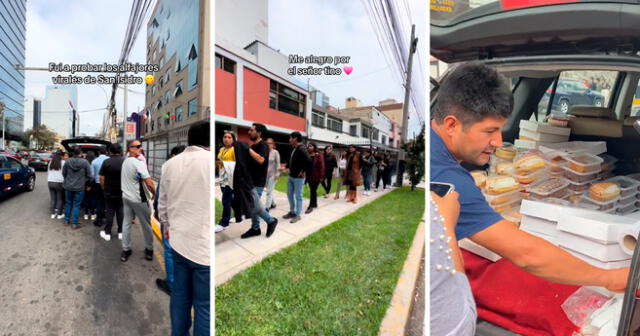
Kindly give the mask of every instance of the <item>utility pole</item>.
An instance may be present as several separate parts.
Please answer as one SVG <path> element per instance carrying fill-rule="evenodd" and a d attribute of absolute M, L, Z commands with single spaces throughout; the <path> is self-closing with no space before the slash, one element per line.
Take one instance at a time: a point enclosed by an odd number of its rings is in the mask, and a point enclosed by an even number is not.
<path fill-rule="evenodd" d="M 124 89 L 124 99 L 123 120 L 123 145 L 122 147 L 125 151 L 128 150 L 127 145 L 126 147 L 127 142 L 126 137 L 127 114 L 128 100 L 128 94 L 127 85 L 125 82 Z"/>
<path fill-rule="evenodd" d="M 4 150 L 5 148 L 5 114 L 4 109 L 5 111 L 5 107 L 4 103 L 0 102 L 0 115 L 2 115 L 2 141 L 0 145 L 1 147 L 0 149 Z"/>
<path fill-rule="evenodd" d="M 404 165 L 401 165 L 401 160 L 404 161 L 405 157 L 404 149 L 402 149 L 402 145 L 406 142 L 407 138 L 409 118 L 409 104 L 411 88 L 411 79 L 413 55 L 415 54 L 418 40 L 415 36 L 415 24 L 413 24 L 411 32 L 410 47 L 408 59 L 407 71 L 406 75 L 405 94 L 403 108 L 403 120 L 401 139 L 401 146 L 398 158 L 396 161 L 396 171 L 397 175 L 396 182 L 396 187 L 402 187 L 403 181 Z"/>

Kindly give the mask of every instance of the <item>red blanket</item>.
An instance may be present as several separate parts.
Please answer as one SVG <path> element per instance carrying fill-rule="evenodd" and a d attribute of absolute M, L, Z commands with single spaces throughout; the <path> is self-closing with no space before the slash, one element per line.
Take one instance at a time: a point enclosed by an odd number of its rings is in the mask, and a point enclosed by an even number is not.
<path fill-rule="evenodd" d="M 580 287 L 561 285 L 548 282 L 525 272 L 506 260 L 502 259 L 494 263 L 462 249 L 466 270 L 476 302 L 479 318 L 516 333 L 528 336 L 545 336 L 549 335 L 558 336 L 571 335 L 579 329 L 569 321 L 561 307 L 562 303 Z"/>

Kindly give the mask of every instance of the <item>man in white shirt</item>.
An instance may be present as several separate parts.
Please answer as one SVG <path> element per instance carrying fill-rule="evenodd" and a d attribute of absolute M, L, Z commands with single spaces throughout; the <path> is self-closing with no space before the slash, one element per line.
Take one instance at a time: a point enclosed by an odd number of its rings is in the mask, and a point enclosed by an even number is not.
<path fill-rule="evenodd" d="M 191 307 L 195 309 L 193 335 L 210 335 L 210 204 L 212 200 L 210 194 L 210 163 L 213 158 L 210 152 L 210 121 L 201 121 L 193 124 L 188 131 L 188 147 L 179 155 L 166 162 L 162 168 L 158 209 L 160 221 L 168 231 L 174 265 L 174 278 L 171 293 L 170 311 L 172 324 L 172 335 L 188 335 L 191 324 Z"/>
<path fill-rule="evenodd" d="M 148 200 L 152 198 L 148 194 L 155 195 L 155 190 L 153 182 L 145 164 L 137 159 L 140 153 L 141 143 L 138 139 L 129 142 L 128 147 L 128 153 L 129 157 L 124 161 L 121 171 L 121 180 L 123 204 L 124 215 L 123 224 L 123 233 L 121 261 L 126 262 L 132 253 L 131 248 L 131 227 L 133 216 L 137 218 L 141 225 L 145 241 L 145 259 L 149 260 L 153 260 L 153 239 L 150 221 L 151 212 Z"/>

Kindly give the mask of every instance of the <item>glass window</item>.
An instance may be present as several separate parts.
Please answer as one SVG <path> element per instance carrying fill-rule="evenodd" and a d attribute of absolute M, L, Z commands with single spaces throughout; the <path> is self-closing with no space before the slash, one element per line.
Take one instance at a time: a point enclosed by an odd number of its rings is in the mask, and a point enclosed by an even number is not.
<path fill-rule="evenodd" d="M 182 114 L 183 110 L 182 106 L 180 106 L 175 109 L 175 111 L 176 121 L 178 122 L 182 121 Z"/>
<path fill-rule="evenodd" d="M 171 78 L 171 72 L 167 72 L 164 78 L 165 78 L 165 83 L 167 83 L 168 84 Z"/>
<path fill-rule="evenodd" d="M 215 54 L 215 67 L 219 69 L 222 69 L 222 56 Z"/>
<path fill-rule="evenodd" d="M 270 103 L 269 101 L 270 108 L 274 109 L 300 117 L 305 118 L 306 96 L 294 90 L 272 80 L 270 83 Z"/>
<path fill-rule="evenodd" d="M 9 160 L 9 168 L 12 169 L 18 170 L 24 168 L 24 166 L 18 161 L 13 158 L 10 157 Z"/>
<path fill-rule="evenodd" d="M 361 136 L 364 138 L 369 138 L 371 130 L 370 127 L 364 126 L 363 124 L 361 131 Z"/>
<path fill-rule="evenodd" d="M 163 55 L 160 59 L 159 64 L 160 67 L 163 67 L 165 63 L 165 59 Z"/>
<path fill-rule="evenodd" d="M 350 128 L 350 135 L 355 136 L 357 136 L 357 125 L 351 125 Z"/>
<path fill-rule="evenodd" d="M 316 112 L 312 112 L 312 124 L 315 126 L 324 128 L 325 126 L 325 122 L 324 124 L 325 119 L 325 115 L 324 113 Z"/>
<path fill-rule="evenodd" d="M 387 144 L 387 140 L 386 135 L 385 137 L 383 134 L 381 143 L 385 145 Z"/>
<path fill-rule="evenodd" d="M 342 129 L 343 125 L 342 124 L 342 120 L 336 118 L 330 117 L 328 117 L 327 122 L 327 128 L 333 131 L 337 132 L 342 133 Z"/>
<path fill-rule="evenodd" d="M 235 67 L 236 63 L 234 61 L 224 58 L 223 70 L 232 74 L 235 74 Z"/>
<path fill-rule="evenodd" d="M 198 102 L 197 98 L 189 101 L 188 105 L 188 109 L 189 117 L 193 116 L 197 114 L 197 106 Z"/>
<path fill-rule="evenodd" d="M 152 96 L 155 96 L 157 93 L 157 86 L 154 84 L 152 87 Z"/>
<path fill-rule="evenodd" d="M 564 114 L 568 114 L 574 106 L 588 106 L 605 107 L 609 105 L 610 96 L 618 74 L 617 71 L 576 70 L 574 71 L 565 71 L 561 72 L 558 80 L 553 82 L 545 92 L 538 104 L 538 115 L 541 120 L 551 113 Z"/>
<path fill-rule="evenodd" d="M 171 96 L 171 95 L 170 91 L 167 91 L 164 96 L 164 105 L 166 105 L 170 102 Z"/>
<path fill-rule="evenodd" d="M 379 130 L 375 128 L 373 128 L 373 131 L 372 138 L 377 141 L 379 138 Z"/>
<path fill-rule="evenodd" d="M 176 84 L 176 88 L 174 92 L 174 97 L 178 97 L 178 96 L 182 95 L 182 87 L 183 81 L 181 80 Z"/>

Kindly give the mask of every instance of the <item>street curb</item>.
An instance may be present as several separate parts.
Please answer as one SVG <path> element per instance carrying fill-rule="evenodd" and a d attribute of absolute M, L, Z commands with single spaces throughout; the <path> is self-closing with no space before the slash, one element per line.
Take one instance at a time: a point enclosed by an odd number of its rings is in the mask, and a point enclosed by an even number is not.
<path fill-rule="evenodd" d="M 425 248 L 425 219 L 422 218 L 402 270 L 397 284 L 392 297 L 390 305 L 381 324 L 378 335 L 381 336 L 400 336 L 405 335 L 405 328 L 410 317 L 416 283 L 418 278 L 422 254 Z"/>

